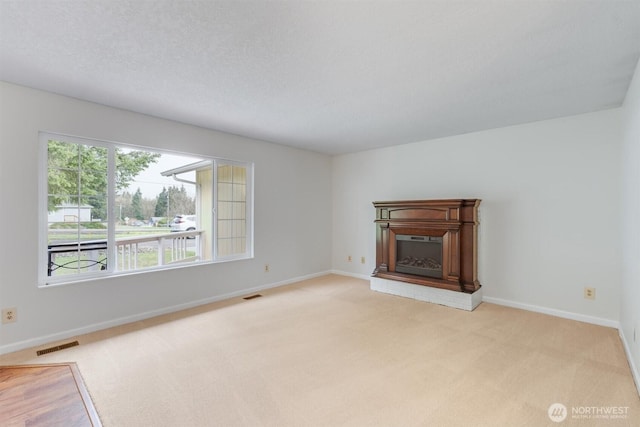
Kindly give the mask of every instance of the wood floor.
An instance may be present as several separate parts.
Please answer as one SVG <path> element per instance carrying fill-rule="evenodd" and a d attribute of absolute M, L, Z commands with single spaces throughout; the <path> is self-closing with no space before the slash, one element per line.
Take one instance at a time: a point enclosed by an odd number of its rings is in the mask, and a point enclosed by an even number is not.
<path fill-rule="evenodd" d="M 102 426 L 75 363 L 57 364 L 10 366 L 0 366 L 0 426 L 59 426 L 80 427 L 91 426 L 95 427 Z"/>

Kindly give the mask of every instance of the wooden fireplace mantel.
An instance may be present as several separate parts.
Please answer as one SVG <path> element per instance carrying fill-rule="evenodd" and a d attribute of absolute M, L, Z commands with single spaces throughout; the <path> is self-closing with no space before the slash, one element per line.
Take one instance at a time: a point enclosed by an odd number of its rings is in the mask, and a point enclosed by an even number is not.
<path fill-rule="evenodd" d="M 481 286 L 477 278 L 477 235 L 479 199 L 448 199 L 446 200 L 422 200 L 373 202 L 376 212 L 376 267 L 372 276 L 420 285 L 469 293 L 477 291 Z M 396 272 L 396 235 L 402 234 L 438 237 L 442 237 L 442 278 L 434 278 L 411 274 Z"/>

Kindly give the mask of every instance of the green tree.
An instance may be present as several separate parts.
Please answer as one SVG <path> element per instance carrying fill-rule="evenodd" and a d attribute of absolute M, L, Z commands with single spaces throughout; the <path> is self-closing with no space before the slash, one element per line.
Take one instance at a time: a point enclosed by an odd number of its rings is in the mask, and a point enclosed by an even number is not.
<path fill-rule="evenodd" d="M 159 217 L 168 216 L 167 207 L 168 209 L 168 193 L 165 187 L 163 187 L 162 191 L 157 197 L 155 209 L 155 215 L 153 216 Z"/>
<path fill-rule="evenodd" d="M 141 202 L 141 204 L 142 214 L 145 219 L 151 219 L 151 217 L 155 216 L 155 212 L 156 200 L 155 198 L 151 199 L 147 198 L 143 198 Z"/>
<path fill-rule="evenodd" d="M 183 184 L 179 187 L 175 186 L 170 186 L 167 190 L 169 218 L 179 214 L 195 214 L 195 200 L 189 196 Z"/>
<path fill-rule="evenodd" d="M 93 207 L 92 214 L 94 218 L 106 219 L 107 183 L 107 171 L 108 149 L 101 147 L 51 140 L 48 144 L 48 209 L 51 213 L 61 203 L 80 204 L 89 204 Z M 115 180 L 116 193 L 126 189 L 136 176 L 152 164 L 158 161 L 160 154 L 143 151 L 132 151 L 115 148 L 116 166 Z"/>
<path fill-rule="evenodd" d="M 49 141 L 48 148 L 48 208 L 50 212 L 55 210 L 57 205 L 65 203 L 77 205 L 90 204 L 98 209 L 92 213 L 94 217 L 105 217 L 107 212 L 102 212 L 106 202 L 106 180 L 107 170 L 106 166 L 107 152 L 106 148 L 80 145 L 57 141 Z"/>
<path fill-rule="evenodd" d="M 115 199 L 116 216 L 122 221 L 126 218 L 133 218 L 132 199 L 132 195 L 127 191 L 123 191 L 122 194 L 117 195 Z"/>
<path fill-rule="evenodd" d="M 140 189 L 139 187 L 132 197 L 131 204 L 133 217 L 137 219 L 138 220 L 143 220 L 144 218 L 142 211 L 142 193 Z"/>

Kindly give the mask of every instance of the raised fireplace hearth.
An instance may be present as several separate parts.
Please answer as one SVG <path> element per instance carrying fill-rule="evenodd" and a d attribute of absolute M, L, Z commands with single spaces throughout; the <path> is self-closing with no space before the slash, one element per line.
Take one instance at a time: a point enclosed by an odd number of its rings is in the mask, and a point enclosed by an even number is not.
<path fill-rule="evenodd" d="M 372 275 L 376 279 L 384 279 L 385 286 L 391 281 L 406 284 L 436 288 L 449 291 L 472 294 L 479 290 L 481 286 L 477 277 L 477 236 L 479 199 L 448 199 L 446 200 L 425 200 L 373 202 L 376 212 L 376 267 Z M 375 283 L 383 283 L 379 280 Z"/>

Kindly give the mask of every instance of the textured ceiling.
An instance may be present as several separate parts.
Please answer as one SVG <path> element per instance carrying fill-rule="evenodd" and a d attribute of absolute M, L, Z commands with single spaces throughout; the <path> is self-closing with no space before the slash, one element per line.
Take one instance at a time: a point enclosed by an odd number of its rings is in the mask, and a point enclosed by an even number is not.
<path fill-rule="evenodd" d="M 621 106 L 640 54 L 640 0 L 552 1 L 306 1 L 16 1 L 0 0 L 0 79 L 99 103 L 269 141 L 332 154 L 359 151 Z"/>

